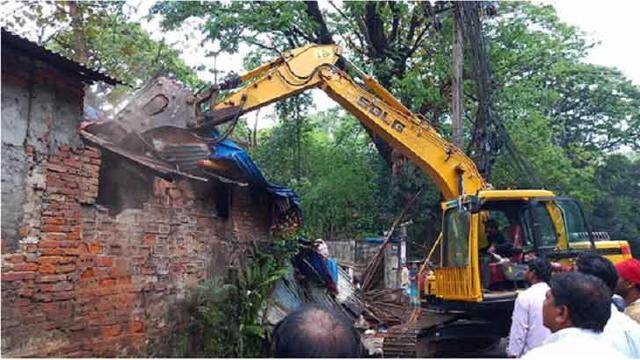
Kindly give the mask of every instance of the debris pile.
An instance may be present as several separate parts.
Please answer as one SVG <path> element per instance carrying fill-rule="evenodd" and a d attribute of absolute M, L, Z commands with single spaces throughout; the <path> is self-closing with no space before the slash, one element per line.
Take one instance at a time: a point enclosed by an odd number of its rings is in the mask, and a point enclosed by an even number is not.
<path fill-rule="evenodd" d="M 377 289 L 368 291 L 364 295 L 363 301 L 364 303 L 364 316 L 367 321 L 380 325 L 393 326 L 405 322 L 411 314 L 411 310 L 409 298 L 403 289 Z"/>

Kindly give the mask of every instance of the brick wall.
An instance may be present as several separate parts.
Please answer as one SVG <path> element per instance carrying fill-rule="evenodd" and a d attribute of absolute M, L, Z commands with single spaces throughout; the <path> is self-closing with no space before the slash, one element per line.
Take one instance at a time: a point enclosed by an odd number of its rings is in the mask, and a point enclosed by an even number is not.
<path fill-rule="evenodd" d="M 32 148 L 26 148 L 30 168 L 25 187 L 24 214 L 17 251 L 2 254 L 2 351 L 5 356 L 72 356 L 93 357 L 110 356 L 172 356 L 172 340 L 184 322 L 183 304 L 192 289 L 204 278 L 221 273 L 225 267 L 241 263 L 248 241 L 268 238 L 268 207 L 243 188 L 232 188 L 230 217 L 225 219 L 216 217 L 215 206 L 209 195 L 203 197 L 189 182 L 183 181 L 172 183 L 155 177 L 151 184 L 150 198 L 138 209 L 126 209 L 116 215 L 96 202 L 100 184 L 101 152 L 93 148 L 82 146 L 72 148 L 62 145 L 56 154 L 40 154 Z"/>

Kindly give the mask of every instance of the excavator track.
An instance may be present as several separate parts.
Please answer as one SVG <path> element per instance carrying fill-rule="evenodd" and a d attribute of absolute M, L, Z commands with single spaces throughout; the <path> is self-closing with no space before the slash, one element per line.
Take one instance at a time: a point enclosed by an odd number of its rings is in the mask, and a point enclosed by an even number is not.
<path fill-rule="evenodd" d="M 450 314 L 434 312 L 418 308 L 412 314 L 406 322 L 389 328 L 385 336 L 383 343 L 383 358 L 404 358 L 427 357 L 435 355 L 437 351 L 435 343 L 431 343 L 419 341 L 418 337 L 420 332 L 439 326 L 444 325 L 459 318 L 460 314 Z"/>

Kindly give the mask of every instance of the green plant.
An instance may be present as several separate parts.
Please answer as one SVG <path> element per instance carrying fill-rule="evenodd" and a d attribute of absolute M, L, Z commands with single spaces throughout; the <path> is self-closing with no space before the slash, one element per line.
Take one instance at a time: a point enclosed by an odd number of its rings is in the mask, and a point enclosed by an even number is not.
<path fill-rule="evenodd" d="M 263 326 L 261 317 L 268 302 L 270 291 L 275 282 L 286 274 L 288 260 L 297 250 L 297 237 L 277 238 L 271 242 L 254 243 L 246 265 L 243 269 L 231 268 L 223 275 L 209 279 L 196 288 L 189 310 L 190 318 L 186 331 L 177 338 L 176 352 L 178 356 L 195 357 L 258 357 L 268 355 L 266 345 L 270 337 L 267 327 Z"/>

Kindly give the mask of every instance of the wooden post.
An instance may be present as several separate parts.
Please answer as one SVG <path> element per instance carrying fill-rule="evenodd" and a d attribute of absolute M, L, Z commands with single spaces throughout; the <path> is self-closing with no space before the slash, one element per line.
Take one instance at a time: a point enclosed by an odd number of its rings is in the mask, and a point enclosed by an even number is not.
<path fill-rule="evenodd" d="M 454 145 L 463 148 L 463 128 L 462 124 L 463 98 L 463 40 L 462 23 L 459 4 L 455 3 L 454 8 L 453 29 L 453 55 L 452 78 L 452 133 Z"/>

